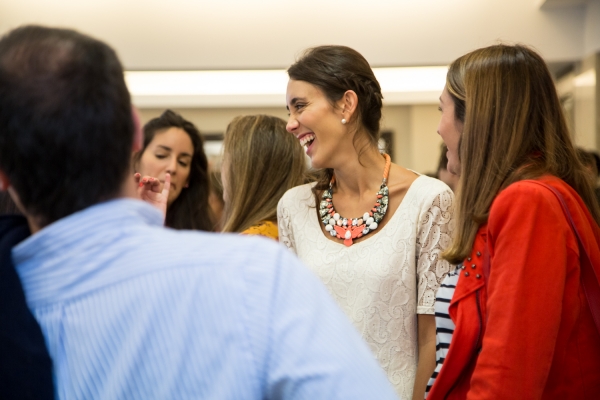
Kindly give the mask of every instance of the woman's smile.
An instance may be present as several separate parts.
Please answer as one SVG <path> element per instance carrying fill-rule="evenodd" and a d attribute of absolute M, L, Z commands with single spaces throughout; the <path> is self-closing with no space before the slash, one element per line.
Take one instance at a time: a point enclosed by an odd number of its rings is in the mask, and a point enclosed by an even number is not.
<path fill-rule="evenodd" d="M 303 146 L 307 154 L 308 154 L 310 149 L 316 138 L 315 134 L 311 132 L 299 136 L 298 138 L 300 142 L 301 146 Z"/>

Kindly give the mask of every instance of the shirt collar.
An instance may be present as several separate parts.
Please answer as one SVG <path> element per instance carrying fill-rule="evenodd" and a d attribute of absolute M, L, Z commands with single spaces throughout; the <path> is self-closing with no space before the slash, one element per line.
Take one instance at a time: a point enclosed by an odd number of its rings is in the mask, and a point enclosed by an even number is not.
<path fill-rule="evenodd" d="M 79 243 L 96 239 L 102 240 L 98 233 L 130 224 L 138 225 L 142 224 L 154 226 L 163 225 L 164 218 L 160 211 L 143 201 L 131 199 L 116 199 L 94 205 L 59 220 L 43 228 L 13 248 L 12 254 L 15 265 L 33 261 L 37 258 L 45 258 Z"/>

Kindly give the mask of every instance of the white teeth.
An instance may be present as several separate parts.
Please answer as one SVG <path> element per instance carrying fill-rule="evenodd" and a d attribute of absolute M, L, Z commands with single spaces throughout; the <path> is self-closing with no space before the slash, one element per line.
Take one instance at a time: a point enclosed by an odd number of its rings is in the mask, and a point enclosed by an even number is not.
<path fill-rule="evenodd" d="M 315 139 L 315 135 L 313 134 L 309 134 L 301 138 L 300 141 L 301 146 L 303 146 L 307 145 L 307 144 Z"/>

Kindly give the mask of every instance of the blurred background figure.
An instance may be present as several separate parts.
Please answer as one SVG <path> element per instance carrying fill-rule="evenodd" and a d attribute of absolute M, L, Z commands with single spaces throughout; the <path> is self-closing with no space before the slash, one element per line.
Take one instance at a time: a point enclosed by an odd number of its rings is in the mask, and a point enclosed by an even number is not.
<path fill-rule="evenodd" d="M 590 152 L 582 148 L 577 148 L 577 154 L 580 159 L 590 174 L 595 184 L 598 174 L 598 169 L 595 158 L 592 152 Z"/>
<path fill-rule="evenodd" d="M 214 231 L 220 232 L 223 227 L 224 199 L 223 198 L 223 188 L 220 169 L 209 165 L 209 178 L 210 184 L 209 201 L 209 205 L 213 213 L 215 222 Z"/>
<path fill-rule="evenodd" d="M 459 180 L 459 176 L 448 171 L 447 166 L 448 162 L 447 153 L 448 149 L 445 144 L 442 144 L 440 157 L 438 165 L 436 177 L 445 183 L 451 188 L 453 192 L 456 192 Z"/>
<path fill-rule="evenodd" d="M 580 159 L 584 165 L 587 171 L 589 171 L 594 186 L 596 197 L 600 205 L 600 188 L 599 184 L 600 170 L 600 157 L 597 153 L 578 148 L 577 153 Z"/>
<path fill-rule="evenodd" d="M 0 378 L 0 388 L 1 398 L 9 399 L 16 398 L 26 400 L 49 400 L 54 399 L 54 392 L 52 370 L 52 361 L 47 350 L 41 329 L 28 307 L 22 285 L 13 263 L 12 254 L 12 249 L 30 234 L 26 219 L 19 210 L 7 191 L 0 191 Z"/>
<path fill-rule="evenodd" d="M 143 148 L 134 157 L 134 170 L 142 175 L 157 178 L 163 183 L 167 172 L 171 175 L 171 185 L 168 197 L 165 225 L 177 229 L 191 229 L 209 231 L 214 230 L 216 220 L 213 212 L 209 204 L 210 182 L 208 172 L 208 163 L 203 147 L 203 141 L 197 128 L 179 114 L 167 109 L 160 117 L 152 119 L 143 127 L 144 139 Z"/>
<path fill-rule="evenodd" d="M 237 116 L 228 126 L 224 136 L 224 150 L 222 172 L 224 207 L 224 221 L 223 232 L 234 232 L 266 236 L 278 240 L 277 220 L 277 205 L 279 200 L 288 189 L 305 183 L 307 176 L 306 162 L 303 150 L 298 140 L 291 134 L 286 131 L 286 122 L 279 118 L 267 115 Z"/>
<path fill-rule="evenodd" d="M 600 205 L 600 156 L 597 152 L 591 151 L 590 153 L 594 159 L 596 167 L 595 188 L 595 193 L 599 203 Z"/>

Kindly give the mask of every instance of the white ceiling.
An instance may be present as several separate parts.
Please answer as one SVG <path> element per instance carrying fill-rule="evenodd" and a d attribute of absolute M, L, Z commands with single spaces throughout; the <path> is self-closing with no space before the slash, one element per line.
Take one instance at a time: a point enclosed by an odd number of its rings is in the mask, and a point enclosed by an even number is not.
<path fill-rule="evenodd" d="M 34 23 L 75 28 L 104 40 L 116 48 L 126 68 L 135 70 L 232 69 L 286 68 L 307 47 L 322 44 L 343 44 L 356 48 L 375 66 L 444 65 L 467 51 L 499 41 L 516 41 L 533 45 L 550 61 L 568 61 L 580 59 L 590 48 L 585 38 L 591 35 L 585 30 L 590 18 L 586 18 L 586 5 L 568 4 L 561 8 L 541 7 L 544 2 L 578 2 L 578 0 L 232 0 L 53 0 L 0 0 L 0 34 L 22 24 Z M 600 0 L 588 0 L 590 4 Z"/>

